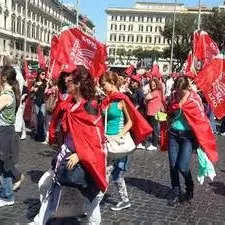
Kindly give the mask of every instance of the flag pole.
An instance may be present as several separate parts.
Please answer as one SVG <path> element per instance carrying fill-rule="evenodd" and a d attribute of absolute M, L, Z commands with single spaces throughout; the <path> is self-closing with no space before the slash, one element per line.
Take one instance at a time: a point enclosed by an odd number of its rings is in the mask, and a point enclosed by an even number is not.
<path fill-rule="evenodd" d="M 201 25 L 201 0 L 199 0 L 198 3 L 198 21 L 197 30 L 200 31 Z"/>
<path fill-rule="evenodd" d="M 171 47 L 170 62 L 170 73 L 174 72 L 172 70 L 173 65 L 173 61 L 174 45 L 175 30 L 176 20 L 176 10 L 177 0 L 175 0 L 174 7 L 173 22 L 172 37 L 171 43 Z"/>
<path fill-rule="evenodd" d="M 76 15 L 76 26 L 78 29 L 79 23 L 79 0 L 76 0 L 76 12 L 77 10 Z"/>

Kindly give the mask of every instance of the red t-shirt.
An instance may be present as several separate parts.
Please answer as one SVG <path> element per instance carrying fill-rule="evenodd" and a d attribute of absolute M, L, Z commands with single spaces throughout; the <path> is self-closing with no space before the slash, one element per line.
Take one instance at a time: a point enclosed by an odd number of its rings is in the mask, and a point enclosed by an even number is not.
<path fill-rule="evenodd" d="M 154 90 L 154 91 L 150 93 L 152 98 L 148 100 L 146 100 L 146 103 L 147 115 L 154 116 L 155 116 L 155 114 L 161 110 L 163 110 L 164 109 L 162 96 L 161 91 L 157 90 Z"/>

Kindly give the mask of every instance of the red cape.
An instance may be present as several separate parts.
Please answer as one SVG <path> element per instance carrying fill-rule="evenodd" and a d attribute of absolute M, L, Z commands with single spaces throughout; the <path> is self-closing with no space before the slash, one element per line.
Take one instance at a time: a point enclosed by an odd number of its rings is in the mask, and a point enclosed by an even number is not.
<path fill-rule="evenodd" d="M 88 113 L 84 108 L 85 101 L 82 102 L 79 107 L 72 111 L 71 110 L 74 105 L 63 100 L 57 107 L 53 114 L 52 120 L 50 124 L 49 135 L 50 143 L 54 141 L 56 128 L 59 120 L 63 117 L 64 119 L 62 120 L 63 130 L 69 132 L 72 136 L 75 148 L 79 158 L 84 167 L 86 168 L 95 181 L 101 191 L 105 192 L 108 185 L 106 178 L 106 155 L 104 151 L 104 144 L 103 146 L 104 138 L 104 129 L 101 114 L 99 109 L 98 115 L 93 115 Z"/>
<path fill-rule="evenodd" d="M 204 108 L 202 104 L 201 100 L 199 96 L 196 92 L 192 91 L 191 91 L 189 96 L 187 100 L 181 107 L 181 109 L 185 117 L 192 129 L 194 133 L 199 144 L 204 151 L 207 155 L 210 161 L 214 163 L 218 160 L 218 155 L 216 143 L 216 139 L 212 131 L 211 125 L 209 120 L 204 111 Z M 180 107 L 178 103 L 175 102 L 171 104 L 170 110 L 173 111 L 177 111 Z"/>
<path fill-rule="evenodd" d="M 112 102 L 116 100 L 124 100 L 128 109 L 129 114 L 131 118 L 133 124 L 131 130 L 134 136 L 134 140 L 137 146 L 140 142 L 141 143 L 150 135 L 153 130 L 151 127 L 141 114 L 135 107 L 133 104 L 126 95 L 120 92 L 116 92 L 106 97 L 106 99 L 104 99 L 102 103 L 102 107 L 103 109 Z"/>

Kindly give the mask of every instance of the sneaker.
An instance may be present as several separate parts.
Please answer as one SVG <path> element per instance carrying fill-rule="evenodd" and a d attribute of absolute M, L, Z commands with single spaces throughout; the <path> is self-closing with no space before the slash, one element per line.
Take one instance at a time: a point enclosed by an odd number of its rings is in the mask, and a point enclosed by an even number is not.
<path fill-rule="evenodd" d="M 20 180 L 13 184 L 13 191 L 16 191 L 18 188 L 19 190 L 19 188 L 21 184 L 24 180 L 25 177 L 22 173 L 21 176 Z"/>
<path fill-rule="evenodd" d="M 128 202 L 122 201 L 120 202 L 116 205 L 117 206 L 111 207 L 112 212 L 113 211 L 118 211 L 131 207 L 131 205 L 129 201 Z"/>
<path fill-rule="evenodd" d="M 157 147 L 155 147 L 155 146 L 151 144 L 147 149 L 149 151 L 157 151 Z"/>
<path fill-rule="evenodd" d="M 143 149 L 144 151 L 145 147 L 145 146 L 140 143 L 136 148 L 139 149 Z"/>
<path fill-rule="evenodd" d="M 225 136 L 225 132 L 224 132 L 219 135 L 224 136 Z"/>
<path fill-rule="evenodd" d="M 15 201 L 13 200 L 9 200 L 1 198 L 0 199 L 0 207 L 9 206 L 10 206 L 14 205 Z"/>
<path fill-rule="evenodd" d="M 27 224 L 28 225 L 37 225 L 34 221 Z"/>
<path fill-rule="evenodd" d="M 20 140 L 25 140 L 26 138 L 26 133 L 22 133 L 21 138 L 20 136 Z"/>

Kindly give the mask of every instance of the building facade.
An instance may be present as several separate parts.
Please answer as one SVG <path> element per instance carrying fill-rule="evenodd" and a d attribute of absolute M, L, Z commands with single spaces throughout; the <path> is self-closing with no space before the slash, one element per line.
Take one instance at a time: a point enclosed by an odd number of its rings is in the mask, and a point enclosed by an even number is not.
<path fill-rule="evenodd" d="M 48 56 L 50 48 L 50 43 L 52 36 L 60 31 L 63 25 L 76 25 L 76 10 L 68 8 L 57 0 L 0 0 L 0 65 L 2 65 L 4 55 L 12 55 L 16 60 L 21 61 L 24 59 L 37 61 L 37 46 L 39 42 L 43 49 L 44 54 Z M 83 22 L 81 14 L 79 17 L 79 25 L 83 27 L 88 34 L 92 35 L 94 26 L 89 27 Z M 26 53 L 25 50 L 25 39 L 26 41 Z M 27 5 L 27 12 L 26 9 L 26 3 Z"/>
<path fill-rule="evenodd" d="M 125 49 L 126 51 L 141 48 L 144 50 L 153 50 L 163 51 L 163 49 L 169 46 L 167 40 L 162 36 L 161 31 L 163 31 L 165 25 L 167 20 L 171 20 L 174 14 L 174 10 L 176 10 L 176 13 L 189 13 L 196 14 L 196 18 L 197 20 L 198 9 L 197 7 L 193 8 L 187 7 L 183 4 L 168 3 L 150 2 L 136 2 L 134 8 L 108 8 L 106 11 L 108 19 L 107 20 L 107 42 L 109 57 L 115 58 L 115 63 L 117 63 L 118 55 L 117 57 L 118 49 Z M 213 9 L 209 8 L 202 7 L 201 9 L 202 13 L 211 13 Z M 134 61 L 131 63 L 135 63 L 135 59 Z"/>

